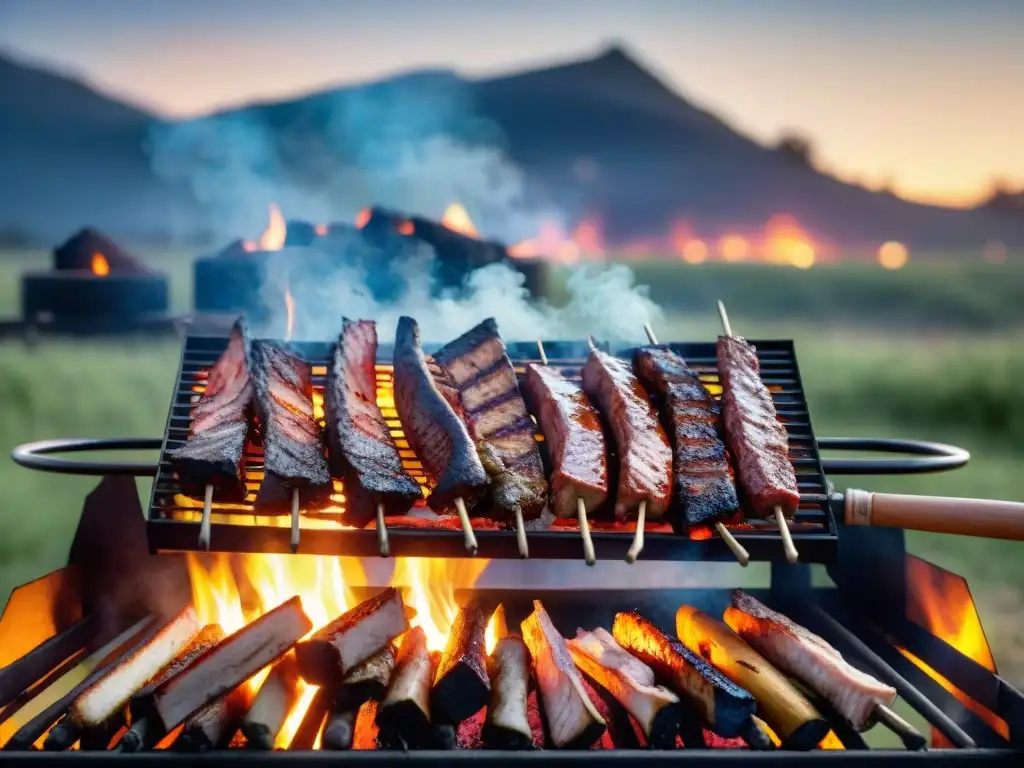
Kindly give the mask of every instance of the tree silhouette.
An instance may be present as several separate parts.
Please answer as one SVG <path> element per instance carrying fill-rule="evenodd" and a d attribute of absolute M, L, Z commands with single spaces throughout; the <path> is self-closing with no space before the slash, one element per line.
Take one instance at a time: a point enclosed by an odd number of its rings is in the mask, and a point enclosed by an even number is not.
<path fill-rule="evenodd" d="M 814 166 L 813 142 L 809 137 L 794 131 L 785 131 L 776 142 L 775 149 L 795 164 L 810 168 Z"/>

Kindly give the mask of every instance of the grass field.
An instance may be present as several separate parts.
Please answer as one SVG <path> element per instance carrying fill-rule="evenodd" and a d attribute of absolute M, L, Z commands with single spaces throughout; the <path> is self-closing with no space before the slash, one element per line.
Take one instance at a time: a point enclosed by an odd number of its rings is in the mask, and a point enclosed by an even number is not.
<path fill-rule="evenodd" d="M 712 338 L 718 330 L 710 310 L 719 295 L 728 300 L 736 329 L 752 337 L 795 339 L 818 435 L 896 436 L 954 442 L 972 451 L 971 466 L 957 473 L 913 478 L 834 478 L 840 488 L 852 483 L 869 489 L 1024 500 L 1024 401 L 1019 383 L 1024 372 L 1024 308 L 1009 296 L 1021 286 L 1019 267 L 1005 264 L 1005 274 L 988 264 L 970 268 L 913 264 L 901 273 L 886 273 L 872 267 L 826 267 L 803 271 L 727 266 L 672 271 L 660 264 L 637 267 L 640 277 L 650 279 L 668 314 L 659 331 L 662 338 Z M 20 442 L 62 436 L 159 436 L 165 421 L 178 351 L 177 342 L 44 343 L 32 349 L 10 340 L 0 344 L 0 450 L 5 455 Z M 11 587 L 63 564 L 84 495 L 95 485 L 93 480 L 28 472 L 3 459 L 0 463 L 0 483 L 5 490 L 4 534 L 0 541 L 0 601 Z M 907 537 L 914 552 L 969 578 L 1002 673 L 1024 685 L 1024 586 L 1024 550 L 1020 544 L 911 533 Z M 42 266 L 45 256 L 24 253 L 0 258 L 0 316 L 17 312 L 17 277 L 24 268 Z M 174 284 L 175 308 L 186 310 L 189 302 L 188 263 L 164 257 Z M 829 322 L 814 321 L 817 312 L 841 299 L 846 307 L 872 307 L 867 313 L 852 312 Z M 794 306 L 772 313 L 771 303 L 781 293 L 793 297 Z M 943 314 L 943 301 L 959 309 Z M 915 325 L 904 322 L 914 307 Z"/>

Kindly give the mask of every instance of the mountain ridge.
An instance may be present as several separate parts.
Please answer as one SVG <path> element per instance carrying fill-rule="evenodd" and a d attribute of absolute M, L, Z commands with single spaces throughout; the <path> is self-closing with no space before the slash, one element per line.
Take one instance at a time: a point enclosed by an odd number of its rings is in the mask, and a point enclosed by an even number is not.
<path fill-rule="evenodd" d="M 48 73 L 0 54 L 0 112 L 16 116 L 0 128 L 0 229 L 19 227 L 53 238 L 70 228 L 91 224 L 112 231 L 201 230 L 220 214 L 211 210 L 207 176 L 197 179 L 192 154 L 166 160 L 185 170 L 174 180 L 154 172 L 154 141 L 160 150 L 230 128 L 229 138 L 258 136 L 262 142 L 252 163 L 269 195 L 275 182 L 328 190 L 324 208 L 351 206 L 330 175 L 343 175 L 354 162 L 369 194 L 381 194 L 375 175 L 402 174 L 393 156 L 436 137 L 447 137 L 476 151 L 501 152 L 512 160 L 526 196 L 553 204 L 573 219 L 600 217 L 612 242 L 667 232 L 673 220 L 686 219 L 713 233 L 735 227 L 758 228 L 773 214 L 790 213 L 817 237 L 843 243 L 897 239 L 915 245 L 960 247 L 998 239 L 1011 246 L 1024 245 L 1024 221 L 985 209 L 955 209 L 917 203 L 867 189 L 797 163 L 774 148 L 764 146 L 682 95 L 620 42 L 585 58 L 471 79 L 446 68 L 420 69 L 280 100 L 253 102 L 184 121 L 169 121 L 103 93 L 75 77 Z M 430 197 L 431 173 L 446 177 L 465 172 L 479 186 L 478 169 L 458 169 L 442 156 L 417 171 L 418 199 Z M 286 211 L 297 218 L 319 216 L 322 212 Z M 588 179 L 576 172 L 581 164 L 593 169 Z M 486 201 L 501 218 L 500 199 Z M 445 189 L 459 189 L 462 179 L 453 178 Z M 21 191 L 4 200 L 2 189 Z M 219 136 L 222 148 L 236 145 Z M 442 209 L 451 199 L 431 202 Z"/>

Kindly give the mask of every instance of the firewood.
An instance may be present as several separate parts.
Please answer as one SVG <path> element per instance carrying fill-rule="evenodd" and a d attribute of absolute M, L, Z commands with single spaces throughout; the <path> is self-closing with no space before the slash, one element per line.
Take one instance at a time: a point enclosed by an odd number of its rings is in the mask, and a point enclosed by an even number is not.
<path fill-rule="evenodd" d="M 276 664 L 262 684 L 256 697 L 243 721 L 242 730 L 252 748 L 272 750 L 277 736 L 299 695 L 299 676 L 294 654 L 290 652 Z"/>
<path fill-rule="evenodd" d="M 193 752 L 203 752 L 216 749 L 226 748 L 237 730 L 250 705 L 251 699 L 247 685 L 243 684 L 225 696 L 204 707 L 186 721 L 180 734 L 173 746 L 174 750 Z"/>
<path fill-rule="evenodd" d="M 444 722 L 456 724 L 470 716 L 487 704 L 490 689 L 485 648 L 485 637 L 487 618 L 478 605 L 470 604 L 460 609 L 451 628 L 445 649 L 437 669 L 432 690 L 431 705 L 436 716 Z"/>
<path fill-rule="evenodd" d="M 300 673 L 306 681 L 319 686 L 327 685 L 336 686 L 358 665 L 383 649 L 393 640 L 409 628 L 401 595 L 395 588 L 387 588 L 376 596 L 356 606 L 316 632 L 313 636 L 295 647 Z"/>
<path fill-rule="evenodd" d="M 427 644 L 426 636 L 422 628 L 414 627 L 406 635 L 397 655 L 396 664 L 386 696 L 377 709 L 376 722 L 381 732 L 400 736 L 410 746 L 419 747 L 430 738 L 431 724 L 430 693 L 433 666 Z"/>

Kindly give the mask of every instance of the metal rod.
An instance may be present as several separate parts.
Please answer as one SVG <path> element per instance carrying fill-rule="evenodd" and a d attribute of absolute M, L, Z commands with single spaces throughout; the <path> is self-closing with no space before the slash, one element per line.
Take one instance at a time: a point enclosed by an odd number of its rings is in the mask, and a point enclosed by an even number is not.
<path fill-rule="evenodd" d="M 878 721 L 898 736 L 908 750 L 915 751 L 927 747 L 927 740 L 920 732 L 890 708 L 883 705 L 877 705 L 874 710 L 874 715 Z"/>
<path fill-rule="evenodd" d="M 976 742 L 940 709 L 873 651 L 855 634 L 846 628 L 820 607 L 816 605 L 808 605 L 807 609 L 828 628 L 829 632 L 840 637 L 869 666 L 886 682 L 896 688 L 900 696 L 913 708 L 934 726 L 938 728 L 957 748 L 976 748 Z"/>

